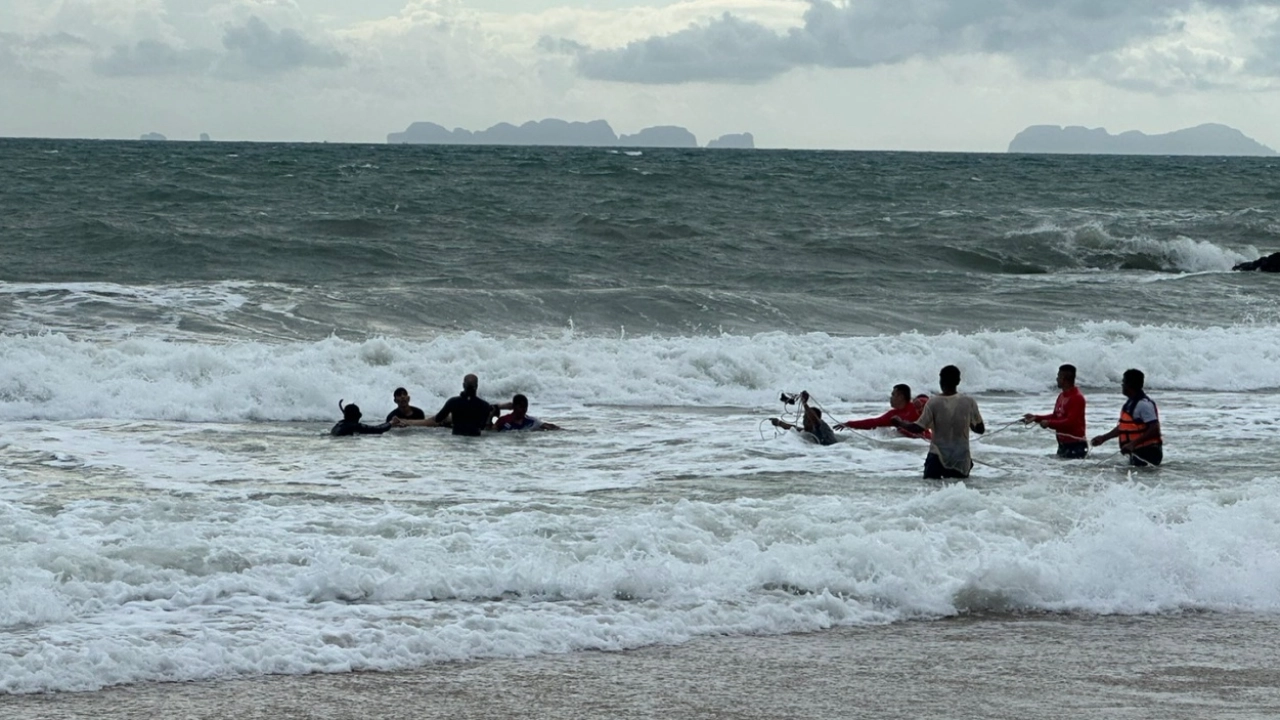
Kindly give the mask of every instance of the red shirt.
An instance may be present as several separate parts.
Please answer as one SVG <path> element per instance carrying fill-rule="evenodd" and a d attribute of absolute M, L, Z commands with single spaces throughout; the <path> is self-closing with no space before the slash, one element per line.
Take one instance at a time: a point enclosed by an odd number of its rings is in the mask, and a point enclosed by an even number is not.
<path fill-rule="evenodd" d="M 923 396 L 919 396 L 902 408 L 893 408 L 879 417 L 861 420 L 853 420 L 842 423 L 845 428 L 857 430 L 868 430 L 893 426 L 893 419 L 899 417 L 906 423 L 912 423 L 919 419 L 924 404 L 928 398 Z M 909 437 L 918 438 L 923 436 L 900 429 L 899 432 Z M 923 437 L 929 437 L 927 430 Z"/>
<path fill-rule="evenodd" d="M 1033 416 L 1036 422 L 1044 421 L 1047 427 L 1057 432 L 1057 438 L 1060 443 L 1077 443 L 1086 441 L 1086 399 L 1077 387 L 1073 387 L 1061 392 L 1057 399 L 1053 413 L 1049 415 Z"/>

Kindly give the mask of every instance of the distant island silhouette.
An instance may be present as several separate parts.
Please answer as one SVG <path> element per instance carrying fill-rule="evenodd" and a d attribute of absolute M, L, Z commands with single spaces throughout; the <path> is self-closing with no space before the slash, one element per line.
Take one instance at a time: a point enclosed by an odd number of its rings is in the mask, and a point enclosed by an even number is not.
<path fill-rule="evenodd" d="M 150 132 L 141 135 L 139 140 L 146 141 L 165 141 L 168 139 L 165 135 L 155 132 Z"/>
<path fill-rule="evenodd" d="M 1172 155 L 1223 156 L 1275 156 L 1276 151 L 1251 139 L 1238 130 L 1225 125 L 1211 123 L 1163 134 L 1147 135 L 1138 131 L 1129 131 L 1114 136 L 1102 128 L 1091 129 L 1079 126 L 1042 125 L 1029 127 L 1018 134 L 1009 145 L 1009 153 L 1081 154 Z"/>
<path fill-rule="evenodd" d="M 405 131 L 389 133 L 386 141 L 391 144 L 500 145 L 580 146 L 595 147 L 672 148 L 699 148 L 696 136 L 685 128 L 671 125 L 645 128 L 633 135 L 617 135 L 607 121 L 573 122 L 551 118 L 540 121 L 530 121 L 518 126 L 503 122 L 481 131 L 473 131 L 461 128 L 450 130 L 433 122 L 413 122 Z M 724 135 L 708 144 L 712 148 L 754 148 L 754 137 L 749 133 Z"/>

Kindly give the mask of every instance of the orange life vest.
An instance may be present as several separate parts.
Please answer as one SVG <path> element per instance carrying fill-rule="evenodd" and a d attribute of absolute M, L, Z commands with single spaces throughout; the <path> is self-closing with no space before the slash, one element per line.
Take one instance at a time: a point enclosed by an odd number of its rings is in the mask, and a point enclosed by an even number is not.
<path fill-rule="evenodd" d="M 1154 410 L 1155 408 L 1157 423 L 1159 419 L 1158 409 L 1154 402 L 1144 395 L 1131 399 L 1122 407 L 1120 415 L 1118 441 L 1123 446 L 1134 441 L 1143 435 L 1147 428 L 1147 423 L 1137 420 L 1132 414 L 1138 402 L 1144 399 L 1150 401 Z M 1150 438 L 1134 445 L 1134 449 L 1162 444 L 1162 437 L 1157 434 L 1154 438 Z"/>

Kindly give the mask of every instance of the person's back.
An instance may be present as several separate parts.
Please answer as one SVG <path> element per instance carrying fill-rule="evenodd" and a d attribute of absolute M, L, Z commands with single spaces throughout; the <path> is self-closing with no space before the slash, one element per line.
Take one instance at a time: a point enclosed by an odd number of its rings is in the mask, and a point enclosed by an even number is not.
<path fill-rule="evenodd" d="M 490 420 L 493 416 L 493 406 L 477 396 L 478 380 L 475 375 L 469 374 L 464 379 L 462 394 L 448 400 L 435 417 L 435 421 L 441 425 L 451 418 L 453 435 L 478 436 L 489 427 Z"/>
<path fill-rule="evenodd" d="M 930 398 L 917 424 L 932 430 L 930 453 L 936 454 L 944 467 L 968 474 L 973 464 L 970 455 L 970 426 L 982 422 L 976 401 L 967 395 L 957 393 L 950 395 L 938 395 Z"/>

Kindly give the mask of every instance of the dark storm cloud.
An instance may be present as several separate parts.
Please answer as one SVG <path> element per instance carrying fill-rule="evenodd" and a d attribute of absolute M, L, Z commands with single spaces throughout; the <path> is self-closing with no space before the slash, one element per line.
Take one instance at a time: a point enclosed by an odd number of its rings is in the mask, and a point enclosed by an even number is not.
<path fill-rule="evenodd" d="M 252 17 L 242 25 L 227 28 L 223 40 L 228 59 L 241 67 L 262 73 L 276 73 L 305 67 L 328 68 L 339 67 L 346 64 L 346 57 L 339 52 L 311 41 L 292 29 L 273 30 L 259 18 Z"/>
<path fill-rule="evenodd" d="M 108 55 L 94 61 L 94 68 L 99 74 L 112 77 L 214 74 L 225 78 L 246 79 L 308 67 L 325 68 L 340 67 L 346 63 L 346 57 L 337 51 L 307 39 L 297 31 L 287 28 L 277 31 L 255 16 L 241 24 L 229 26 L 224 31 L 222 52 L 204 48 L 184 49 L 157 40 L 142 40 L 133 45 L 117 45 Z"/>
<path fill-rule="evenodd" d="M 930 58 L 967 53 L 993 54 L 1013 57 L 1032 72 L 1048 73 L 1068 68 L 1139 41 L 1178 31 L 1178 14 L 1193 8 L 1219 8 L 1231 10 L 1280 5 L 1280 0 L 953 0 L 856 0 L 844 5 L 825 0 L 810 0 L 802 25 L 781 34 L 729 14 L 673 34 L 636 41 L 615 50 L 574 50 L 579 72 L 588 78 L 626 82 L 665 84 L 695 81 L 758 82 L 802 66 L 857 68 L 899 63 L 915 58 Z"/>

